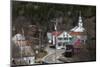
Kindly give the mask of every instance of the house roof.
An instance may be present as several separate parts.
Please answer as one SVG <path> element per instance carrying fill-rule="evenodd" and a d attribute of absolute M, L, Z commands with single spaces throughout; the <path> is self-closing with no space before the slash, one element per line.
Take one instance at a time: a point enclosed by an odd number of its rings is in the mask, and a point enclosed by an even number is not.
<path fill-rule="evenodd" d="M 68 33 L 71 35 L 84 35 L 84 36 L 88 34 L 85 32 L 72 32 L 74 31 Z"/>
<path fill-rule="evenodd" d="M 68 34 L 73 35 L 82 35 L 84 33 L 82 32 L 71 32 Z"/>
<path fill-rule="evenodd" d="M 77 32 L 84 32 L 85 29 L 83 27 L 75 26 L 75 27 L 70 30 L 70 31 Z"/>
<path fill-rule="evenodd" d="M 51 33 L 53 34 L 51 35 L 58 36 L 63 32 L 59 31 L 61 32 L 57 31 L 55 31 Z"/>
<path fill-rule="evenodd" d="M 58 32 L 55 31 L 51 33 L 53 34 L 51 35 L 58 36 L 56 37 L 60 36 L 61 37 L 65 35 L 65 37 L 71 37 L 71 35 L 65 31 L 56 31 Z"/>

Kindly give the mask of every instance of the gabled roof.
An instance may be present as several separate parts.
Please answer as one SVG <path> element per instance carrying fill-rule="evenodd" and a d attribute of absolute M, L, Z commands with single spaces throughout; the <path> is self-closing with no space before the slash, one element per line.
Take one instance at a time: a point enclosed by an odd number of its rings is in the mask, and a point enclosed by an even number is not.
<path fill-rule="evenodd" d="M 51 33 L 53 34 L 51 35 L 58 36 L 63 32 L 55 31 Z"/>
<path fill-rule="evenodd" d="M 73 35 L 82 35 L 84 33 L 82 32 L 71 32 L 68 34 Z"/>
<path fill-rule="evenodd" d="M 71 35 L 82 35 L 80 36 L 85 35 L 83 36 L 87 35 L 86 32 L 72 32 L 74 31 L 68 33 Z"/>
<path fill-rule="evenodd" d="M 71 29 L 71 31 L 76 32 L 84 32 L 85 29 L 83 27 L 75 26 L 75 27 Z"/>
<path fill-rule="evenodd" d="M 51 33 L 53 34 L 52 35 L 56 36 L 59 37 L 57 36 L 62 37 L 62 36 L 67 37 L 71 37 L 71 35 L 65 31 L 56 31 L 58 32 L 55 31 Z M 66 36 L 64 36 L 64 35 L 65 35 Z"/>

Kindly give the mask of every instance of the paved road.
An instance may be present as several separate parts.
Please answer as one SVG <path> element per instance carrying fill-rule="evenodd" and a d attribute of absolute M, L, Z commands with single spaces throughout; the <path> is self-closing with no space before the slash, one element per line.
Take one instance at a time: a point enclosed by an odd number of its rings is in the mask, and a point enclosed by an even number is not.
<path fill-rule="evenodd" d="M 68 57 L 69 58 L 62 56 L 62 53 L 64 53 L 65 52 L 65 49 L 53 49 L 53 48 L 46 47 L 46 49 L 45 50 L 48 52 L 48 55 L 45 56 L 44 58 L 42 59 L 42 61 L 46 62 L 46 63 L 63 63 L 63 62 L 89 61 L 90 60 L 90 56 L 89 53 L 87 49 L 81 49 L 80 53 L 77 55 L 77 54 L 74 54 L 71 58 Z M 58 58 L 60 58 L 62 61 L 59 61 Z M 64 61 L 62 62 L 62 61 Z"/>
<path fill-rule="evenodd" d="M 43 62 L 50 63 L 63 63 L 57 59 L 62 55 L 63 52 L 64 54 L 65 49 L 58 49 L 50 48 L 48 45 L 45 50 L 48 52 L 48 56 L 47 54 L 43 59 L 42 58 Z"/>

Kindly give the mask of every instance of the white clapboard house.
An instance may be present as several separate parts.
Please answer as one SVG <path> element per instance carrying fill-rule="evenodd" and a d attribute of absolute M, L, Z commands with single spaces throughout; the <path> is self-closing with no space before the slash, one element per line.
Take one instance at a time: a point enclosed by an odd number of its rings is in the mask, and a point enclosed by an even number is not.
<path fill-rule="evenodd" d="M 56 31 L 54 31 L 50 33 L 49 31 L 49 35 L 46 35 L 49 37 L 48 40 L 49 43 L 52 43 L 52 45 L 56 46 L 56 49 L 60 49 L 65 48 L 65 47 L 71 40 L 72 36 L 70 35 L 65 31 L 58 31 L 60 32 Z"/>

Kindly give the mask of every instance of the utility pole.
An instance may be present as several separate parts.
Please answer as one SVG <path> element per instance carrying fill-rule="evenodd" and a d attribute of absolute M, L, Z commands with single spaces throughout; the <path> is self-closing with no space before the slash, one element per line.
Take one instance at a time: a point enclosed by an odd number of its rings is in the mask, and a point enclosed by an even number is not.
<path fill-rule="evenodd" d="M 22 46 L 23 42 L 24 32 L 23 28 L 21 29 L 22 33 L 22 38 L 20 43 L 21 51 L 21 62 L 22 60 Z"/>
<path fill-rule="evenodd" d="M 56 33 L 55 40 L 55 49 L 56 47 L 55 52 L 55 64 L 56 62 L 56 55 L 57 43 L 57 32 L 58 20 L 59 22 L 58 18 L 55 18 L 55 20 L 50 20 L 55 23 L 54 25 Z"/>
<path fill-rule="evenodd" d="M 39 52 L 41 48 L 41 29 L 39 29 Z"/>

